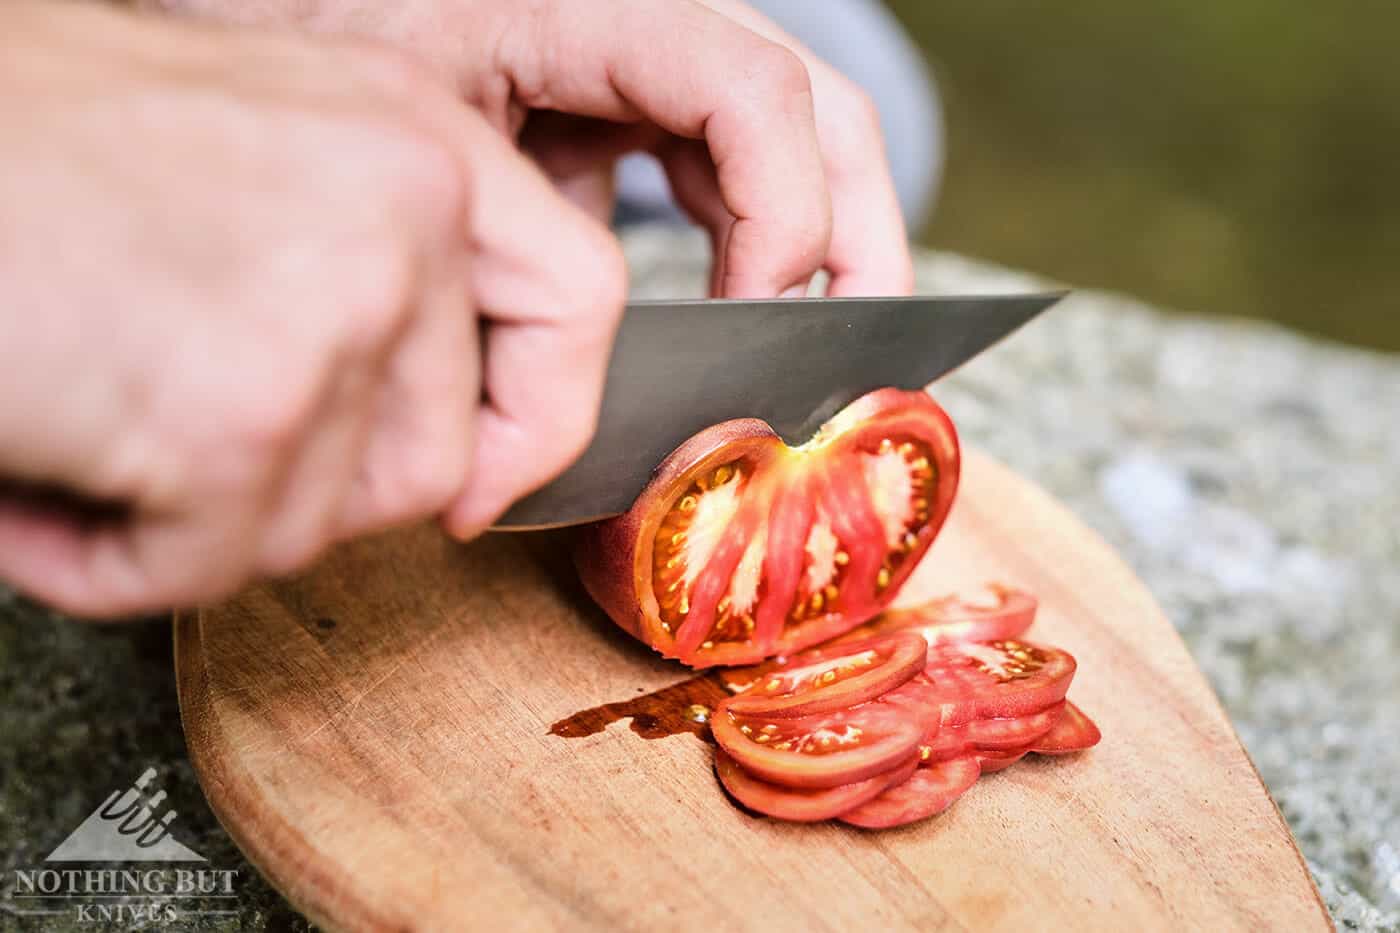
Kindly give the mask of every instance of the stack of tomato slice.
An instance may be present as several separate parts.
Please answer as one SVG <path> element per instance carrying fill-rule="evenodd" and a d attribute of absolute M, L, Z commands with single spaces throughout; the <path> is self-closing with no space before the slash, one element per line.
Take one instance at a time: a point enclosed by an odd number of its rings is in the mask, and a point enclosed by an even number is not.
<path fill-rule="evenodd" d="M 1006 768 L 1029 752 L 1053 755 L 1088 749 L 1100 740 L 1098 727 L 1065 697 L 1077 665 L 1067 651 L 1019 639 L 1033 620 L 1037 601 L 1029 593 L 993 585 L 991 601 L 978 603 L 949 596 L 912 610 L 892 611 L 828 644 L 751 670 L 745 689 L 718 705 L 711 722 L 717 749 L 716 772 L 732 796 L 751 810 L 797 822 L 832 819 L 868 828 L 899 826 L 940 813 L 973 785 L 981 774 Z"/>

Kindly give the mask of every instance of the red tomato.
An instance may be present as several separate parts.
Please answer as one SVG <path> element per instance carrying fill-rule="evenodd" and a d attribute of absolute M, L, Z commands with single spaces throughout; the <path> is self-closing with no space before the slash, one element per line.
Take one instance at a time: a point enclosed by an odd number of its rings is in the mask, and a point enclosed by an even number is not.
<path fill-rule="evenodd" d="M 869 801 L 887 789 L 906 780 L 914 771 L 918 761 L 913 758 L 889 771 L 861 781 L 829 788 L 809 789 L 796 789 L 763 781 L 750 775 L 730 756 L 722 750 L 716 750 L 716 772 L 723 785 L 734 798 L 749 809 L 784 820 L 810 822 L 830 819 Z"/>
<path fill-rule="evenodd" d="M 667 656 L 697 667 L 752 663 L 775 654 L 795 652 L 851 629 L 886 607 L 941 528 L 954 498 L 960 463 L 957 436 L 948 415 L 924 393 L 882 388 L 858 399 L 829 421 L 808 444 L 789 449 L 766 424 L 753 420 L 729 421 L 697 434 L 668 456 L 627 514 L 586 528 L 576 541 L 575 560 L 586 588 L 618 625 Z"/>
<path fill-rule="evenodd" d="M 1027 754 L 1027 748 L 997 751 L 993 750 L 977 751 L 976 758 L 983 774 L 992 773 L 1009 767 Z"/>
<path fill-rule="evenodd" d="M 1101 731 L 1073 702 L 1065 701 L 1063 714 L 1049 731 L 1038 739 L 1031 743 L 1030 750 L 1039 754 L 1054 755 L 1080 751 L 1094 746 L 1101 740 Z"/>
<path fill-rule="evenodd" d="M 721 704 L 711 719 L 712 734 L 719 746 L 755 777 L 779 785 L 798 788 L 829 788 L 861 781 L 893 769 L 916 755 L 923 729 L 904 712 L 882 703 L 867 703 L 849 710 L 800 718 L 778 718 L 735 714 Z"/>
<path fill-rule="evenodd" d="M 943 725 L 960 725 L 977 719 L 1018 718 L 1040 712 L 1063 701 L 1077 665 L 1071 655 L 1057 648 L 1009 639 L 986 642 L 950 643 L 929 648 L 927 665 L 921 677 L 933 686 L 931 693 L 945 707 Z"/>
<path fill-rule="evenodd" d="M 869 802 L 840 815 L 840 821 L 865 828 L 888 828 L 918 821 L 942 812 L 975 783 L 981 772 L 977 760 L 969 755 L 919 768 L 904 782 L 885 791 Z"/>
<path fill-rule="evenodd" d="M 1022 749 L 1042 738 L 1063 718 L 1065 703 L 1061 702 L 1038 712 L 1021 717 L 977 719 L 968 722 L 960 727 L 961 736 L 971 746 L 979 750 L 995 750 Z"/>
<path fill-rule="evenodd" d="M 923 670 L 926 662 L 926 645 L 916 633 L 900 633 L 885 638 L 833 647 L 824 647 L 803 652 L 768 670 L 744 692 L 725 702 L 724 706 L 733 713 L 778 718 L 798 717 L 850 708 L 886 694 Z"/>
<path fill-rule="evenodd" d="M 944 596 L 913 607 L 886 610 L 880 616 L 837 639 L 838 643 L 903 631 L 917 631 L 930 646 L 949 642 L 1006 640 L 1018 637 L 1032 624 L 1039 602 L 1032 594 L 998 583 L 986 584 L 989 596 L 986 600 L 965 598 L 955 595 Z"/>

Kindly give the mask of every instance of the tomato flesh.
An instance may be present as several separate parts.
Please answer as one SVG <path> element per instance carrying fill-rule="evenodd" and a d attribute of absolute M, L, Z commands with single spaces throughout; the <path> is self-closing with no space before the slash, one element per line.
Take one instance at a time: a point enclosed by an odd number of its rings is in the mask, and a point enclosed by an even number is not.
<path fill-rule="evenodd" d="M 879 703 L 869 703 L 844 711 L 799 718 L 774 718 L 736 714 L 726 708 L 727 701 L 719 705 L 711 719 L 711 730 L 717 744 L 753 776 L 772 783 L 795 788 L 827 788 L 861 781 L 892 769 L 916 755 L 921 733 L 919 726 L 897 710 Z"/>
<path fill-rule="evenodd" d="M 890 787 L 903 782 L 914 772 L 918 762 L 914 757 L 891 770 L 857 782 L 828 788 L 798 789 L 766 782 L 750 775 L 730 756 L 721 749 L 716 752 L 716 772 L 722 784 L 733 797 L 748 808 L 763 814 L 790 821 L 811 822 L 830 819 L 868 802 Z"/>
<path fill-rule="evenodd" d="M 907 780 L 884 791 L 869 802 L 841 814 L 838 818 L 843 822 L 864 828 L 888 828 L 903 825 L 930 817 L 944 811 L 976 782 L 981 772 L 977 759 L 971 756 L 963 756 L 916 769 Z"/>
<path fill-rule="evenodd" d="M 1030 750 L 1038 754 L 1049 755 L 1057 755 L 1080 751 L 1097 745 L 1101 738 L 1101 732 L 1095 723 L 1078 707 L 1070 701 L 1065 701 L 1063 714 L 1048 732 L 1031 743 Z"/>
<path fill-rule="evenodd" d="M 666 655 L 696 667 L 754 663 L 772 655 L 796 652 L 852 629 L 887 606 L 941 528 L 951 505 L 961 467 L 956 432 L 943 410 L 924 393 L 882 388 L 857 400 L 828 422 L 808 444 L 789 448 L 760 421 L 726 422 L 695 436 L 670 455 L 629 512 L 581 532 L 574 555 L 586 588 L 617 623 Z"/>
<path fill-rule="evenodd" d="M 926 664 L 926 646 L 918 634 L 900 633 L 886 638 L 803 652 L 769 669 L 746 690 L 726 703 L 730 712 L 779 718 L 799 717 L 849 708 L 884 695 L 917 675 Z"/>

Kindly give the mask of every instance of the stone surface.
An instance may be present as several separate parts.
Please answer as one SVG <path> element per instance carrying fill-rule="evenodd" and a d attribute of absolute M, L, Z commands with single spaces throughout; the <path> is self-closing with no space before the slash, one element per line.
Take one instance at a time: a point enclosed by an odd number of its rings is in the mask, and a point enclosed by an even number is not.
<path fill-rule="evenodd" d="M 1119 549 L 1156 594 L 1208 675 L 1296 835 L 1340 928 L 1400 931 L 1400 575 L 1400 359 L 1319 344 L 1267 326 L 1161 314 L 1123 297 L 1084 292 L 940 384 L 935 394 L 953 415 L 965 437 L 1044 485 Z M 56 618 L 25 601 L 0 597 L 0 909 L 30 910 L 33 903 L 13 898 L 14 869 L 34 866 L 103 799 L 152 764 L 177 813 L 176 835 L 219 868 L 239 869 L 236 900 L 186 905 L 232 912 L 192 918 L 190 929 L 301 930 L 307 926 L 239 855 L 205 806 L 184 751 L 171 669 L 169 627 L 159 620 L 126 627 L 91 627 Z M 649 231 L 628 239 L 637 297 L 695 295 L 703 283 L 704 244 L 690 234 Z M 919 263 L 919 290 L 951 293 L 1025 289 L 1039 284 L 1028 277 L 946 255 L 924 254 Z M 0 912 L 0 927 L 141 929 L 142 923 L 75 923 L 72 917 L 25 921 Z"/>

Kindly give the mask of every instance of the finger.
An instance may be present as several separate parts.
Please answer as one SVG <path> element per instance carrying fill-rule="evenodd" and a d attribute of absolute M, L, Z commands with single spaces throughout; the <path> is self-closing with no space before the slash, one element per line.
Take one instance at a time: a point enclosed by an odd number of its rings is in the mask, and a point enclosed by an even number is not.
<path fill-rule="evenodd" d="M 466 482 L 473 439 L 473 417 L 480 391 L 476 322 L 469 283 L 469 262 L 464 250 L 457 250 L 440 260 L 430 274 L 421 307 L 402 340 L 393 346 L 381 372 L 363 453 L 352 462 L 360 464 L 340 511 L 338 537 L 348 537 L 437 513 L 445 509 Z"/>
<path fill-rule="evenodd" d="M 590 172 L 600 167 L 613 164 L 626 153 L 651 148 L 664 134 L 654 125 L 640 122 L 620 123 L 552 111 L 537 111 L 531 115 L 518 140 L 520 148 L 534 159 L 547 176 L 556 179 Z"/>
<path fill-rule="evenodd" d="M 347 361 L 336 369 L 311 420 L 309 432 L 281 474 L 283 478 L 275 486 L 261 538 L 259 570 L 277 577 L 299 568 L 338 537 L 342 503 L 349 491 L 369 433 L 371 406 L 377 379 L 385 364 L 382 353 L 376 358 Z"/>
<path fill-rule="evenodd" d="M 660 7 L 646 0 L 609 0 L 590 4 L 551 4 L 536 17 L 522 17 L 500 44 L 500 53 L 518 94 L 529 107 L 565 111 L 622 122 L 648 119 L 673 134 L 706 141 L 726 209 L 734 220 L 724 243 L 722 293 L 731 297 L 768 297 L 805 284 L 825 258 L 831 229 L 831 210 L 814 123 L 810 82 L 805 67 L 791 52 L 691 0 L 677 0 Z"/>
<path fill-rule="evenodd" d="M 471 288 L 484 324 L 482 404 L 467 487 L 444 515 L 446 527 L 457 536 L 468 537 L 490 524 L 511 502 L 552 478 L 576 458 L 591 437 L 596 420 L 610 346 L 626 292 L 626 272 L 618 243 L 606 229 L 563 198 L 532 165 L 507 148 L 505 153 L 484 153 L 469 226 L 478 233 L 473 242 Z"/>
<path fill-rule="evenodd" d="M 827 291 L 831 296 L 864 296 L 908 294 L 913 288 L 913 266 L 903 216 L 889 170 L 875 109 L 862 98 L 857 98 L 847 119 L 850 129 L 825 147 L 833 210 L 833 233 L 825 264 L 832 277 Z"/>
<path fill-rule="evenodd" d="M 654 151 L 666 174 L 673 197 L 684 212 L 709 235 L 712 257 L 709 291 L 711 297 L 721 297 L 725 274 L 726 243 L 735 220 L 724 205 L 714 167 L 702 142 L 690 140 L 677 140 Z"/>
<path fill-rule="evenodd" d="M 832 205 L 832 236 L 825 266 L 833 275 L 827 292 L 832 295 L 877 295 L 909 293 L 913 285 L 913 271 L 906 230 L 886 152 L 877 109 L 867 94 L 761 13 L 739 0 L 698 0 L 768 39 L 790 48 L 806 65 L 812 80 L 817 131 Z"/>
<path fill-rule="evenodd" d="M 565 197 L 597 220 L 605 224 L 611 222 L 616 202 L 616 161 L 628 152 L 645 148 L 659 136 L 658 128 L 645 124 L 622 124 L 548 111 L 532 114 L 518 141 L 522 150 L 530 155 Z"/>
<path fill-rule="evenodd" d="M 117 618 L 151 610 L 192 605 L 199 599 L 226 595 L 242 580 L 249 561 L 251 515 L 228 513 L 223 524 L 207 521 L 199 530 L 188 528 L 178 515 L 138 515 L 124 521 L 86 522 L 66 511 L 40 508 L 12 499 L 0 500 L 0 577 L 25 593 L 71 615 L 97 619 Z"/>

